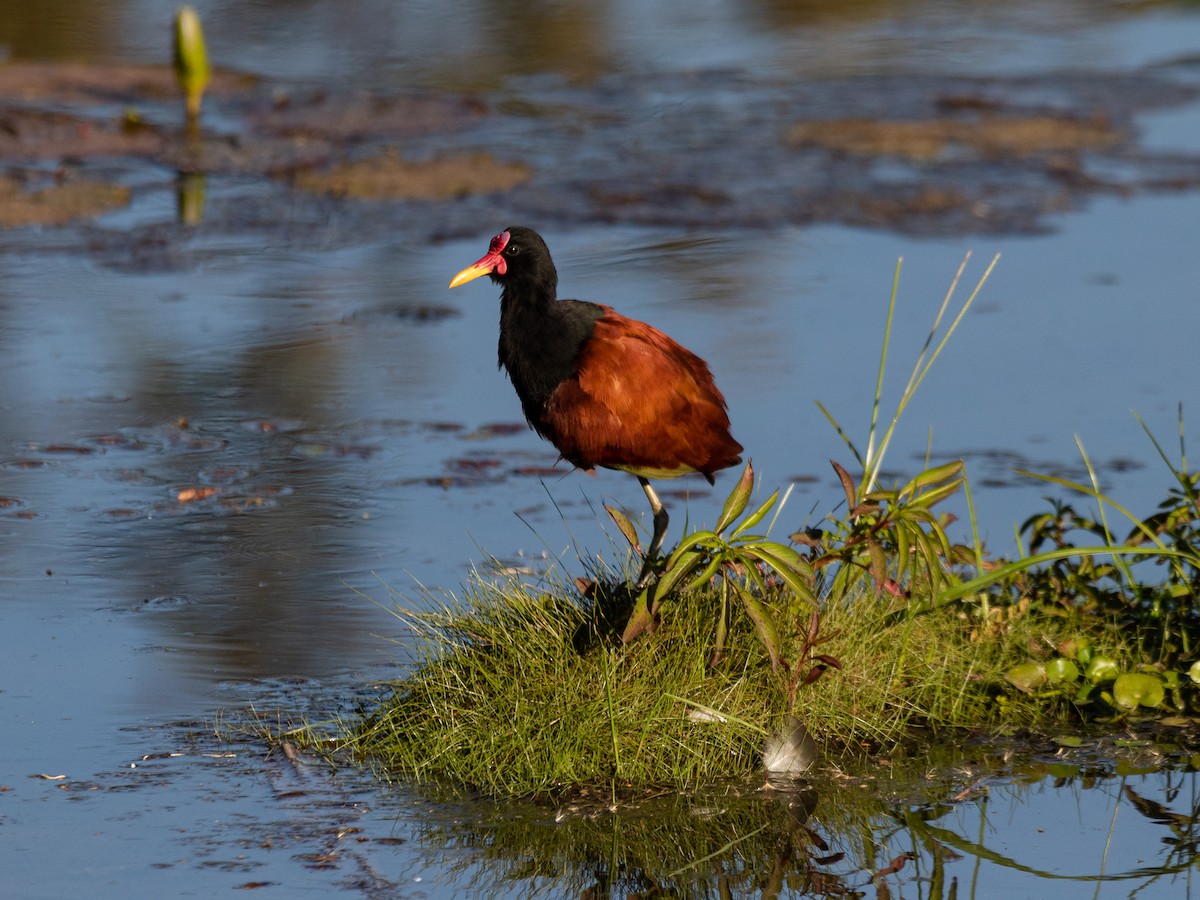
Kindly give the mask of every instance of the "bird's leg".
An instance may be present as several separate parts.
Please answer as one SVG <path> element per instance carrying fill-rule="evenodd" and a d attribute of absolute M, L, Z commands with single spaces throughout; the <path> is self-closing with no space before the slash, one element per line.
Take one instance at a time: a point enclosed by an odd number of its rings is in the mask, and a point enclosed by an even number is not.
<path fill-rule="evenodd" d="M 668 525 L 668 514 L 646 477 L 637 476 L 650 503 L 652 509 L 654 529 L 652 540 L 645 554 L 642 569 L 634 588 L 639 591 L 645 588 L 653 574 L 653 563 L 660 553 Z"/>

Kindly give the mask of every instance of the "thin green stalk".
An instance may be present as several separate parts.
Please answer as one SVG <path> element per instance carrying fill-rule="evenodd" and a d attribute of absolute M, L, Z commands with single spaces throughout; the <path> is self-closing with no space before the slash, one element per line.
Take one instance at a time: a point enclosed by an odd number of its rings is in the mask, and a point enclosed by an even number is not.
<path fill-rule="evenodd" d="M 777 520 L 786 505 L 791 494 L 795 487 L 795 482 L 791 482 L 788 486 L 780 500 L 779 500 L 767 529 L 766 534 L 769 536 L 773 530 Z"/>
<path fill-rule="evenodd" d="M 1120 787 L 1117 793 L 1113 811 L 1100 863 L 1094 897 L 1099 897 L 1101 888 L 1106 872 L 1107 858 L 1114 838 L 1118 812 L 1123 801 L 1126 779 L 1122 777 Z"/>
<path fill-rule="evenodd" d="M 1185 496 L 1189 497 L 1199 513 L 1200 511 L 1200 497 L 1191 483 L 1187 460 L 1182 401 L 1178 406 L 1178 425 L 1180 462 L 1178 468 L 1170 460 L 1154 435 L 1139 415 L 1135 411 L 1133 415 L 1149 438 L 1160 457 L 1175 477 Z"/>
<path fill-rule="evenodd" d="M 967 265 L 973 254 L 969 250 L 965 255 L 950 283 L 948 290 L 938 311 L 927 335 L 904 390 L 903 394 L 908 395 L 914 392 L 919 382 L 917 376 L 921 368 L 921 364 L 927 354 L 951 300 L 955 292 Z M 943 339 L 943 344 L 947 341 Z"/>
<path fill-rule="evenodd" d="M 984 565 L 982 544 L 979 533 L 978 521 L 968 475 L 964 469 L 962 476 L 962 481 L 971 529 L 972 541 L 972 548 L 974 552 L 976 577 L 984 576 Z M 984 623 L 988 622 L 990 614 L 990 599 L 985 592 L 981 598 L 981 609 Z"/>
<path fill-rule="evenodd" d="M 969 296 L 960 309 L 931 354 L 928 349 L 946 308 L 971 255 L 968 251 L 953 280 L 922 351 L 919 355 L 891 422 L 875 454 L 869 447 L 867 457 L 867 470 L 864 474 L 864 486 L 868 491 L 874 488 L 876 480 L 898 421 L 912 398 L 979 294 L 999 260 L 1000 254 L 995 255 Z M 889 308 L 887 327 L 890 331 L 893 310 Z M 873 415 L 871 439 L 873 445 L 875 424 Z M 875 403 L 878 404 L 878 389 Z M 893 292 L 892 303 L 896 300 Z"/>
<path fill-rule="evenodd" d="M 723 855 L 741 843 L 748 840 L 766 829 L 769 825 L 765 824 L 744 836 L 734 838 L 717 850 L 705 856 L 690 862 L 685 866 L 667 874 L 664 878 L 669 879 L 675 878 L 684 873 L 701 865 L 707 861 Z"/>
<path fill-rule="evenodd" d="M 979 804 L 980 816 L 980 825 L 977 843 L 980 847 L 984 846 L 987 833 L 987 810 L 989 795 L 985 792 Z M 970 895 L 973 900 L 977 895 L 983 859 L 981 854 L 974 854 L 974 865 L 972 869 Z"/>
<path fill-rule="evenodd" d="M 1180 445 L 1181 474 L 1187 475 L 1188 469 L 1185 440 L 1183 413 L 1183 405 L 1181 400 L 1178 405 L 1178 430 Z"/>
<path fill-rule="evenodd" d="M 1014 470 L 1017 474 L 1039 480 L 1057 484 L 1078 492 L 1095 500 L 1099 503 L 1108 504 L 1123 515 L 1151 542 L 1161 549 L 1166 550 L 1166 544 L 1143 522 L 1131 511 L 1096 489 L 1056 476 L 1046 475 L 1018 469 Z M 1180 556 L 1177 552 L 1174 556 Z"/>
<path fill-rule="evenodd" d="M 1078 548 L 1070 547 L 1052 550 L 1002 565 L 980 577 L 959 583 L 943 591 L 928 609 L 919 610 L 924 612 L 983 590 L 1015 574 L 1046 562 L 1074 557 L 1097 556 L 1111 556 L 1119 553 L 1137 557 L 1163 557 L 1169 559 L 1181 558 L 1183 554 L 1177 550 L 1159 547 L 1115 547 L 1110 545 Z"/>
<path fill-rule="evenodd" d="M 1075 440 L 1089 476 L 1094 494 L 1097 498 L 1098 517 L 1104 531 L 1106 544 L 1112 545 L 1112 534 L 1105 509 L 1107 498 L 1101 493 L 1098 476 L 1080 438 L 1076 435 Z M 1113 563 L 1121 572 L 1127 587 L 1132 588 L 1135 583 L 1132 572 L 1123 556 L 1119 554 L 1114 554 Z"/>
<path fill-rule="evenodd" d="M 887 359 L 901 272 L 903 257 L 899 257 L 896 264 L 886 317 L 876 385 L 873 401 L 868 437 L 866 456 L 868 469 L 874 458 L 874 448 Z M 877 472 L 877 466 L 875 471 L 870 473 L 870 478 L 866 478 L 868 473 L 864 473 L 864 486 L 866 491 L 872 490 Z"/>
<path fill-rule="evenodd" d="M 815 403 L 819 409 L 834 429 L 837 435 L 841 438 L 857 461 L 859 465 L 865 468 L 865 462 L 853 441 L 825 406 L 819 400 Z"/>
<path fill-rule="evenodd" d="M 621 761 L 616 718 L 611 681 L 610 653 L 605 649 L 601 649 L 601 654 L 603 658 L 603 674 L 606 697 L 607 709 L 614 760 L 613 776 L 610 782 L 612 801 L 615 806 L 617 801 L 616 790 L 617 781 L 621 771 Z"/>

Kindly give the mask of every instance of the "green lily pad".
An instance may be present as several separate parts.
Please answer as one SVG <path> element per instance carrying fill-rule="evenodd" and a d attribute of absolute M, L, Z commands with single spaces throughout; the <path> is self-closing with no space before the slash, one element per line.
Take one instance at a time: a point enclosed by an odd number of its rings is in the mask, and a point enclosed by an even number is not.
<path fill-rule="evenodd" d="M 1075 748 L 1079 748 L 1083 746 L 1083 738 L 1071 735 L 1060 735 L 1051 737 L 1052 742 L 1062 747 Z"/>
<path fill-rule="evenodd" d="M 1079 679 L 1080 673 L 1078 666 L 1070 659 L 1059 657 L 1046 664 L 1045 673 L 1047 681 L 1051 684 L 1073 683 Z"/>
<path fill-rule="evenodd" d="M 1161 706 L 1166 696 L 1161 678 L 1145 673 L 1126 673 L 1117 677 L 1113 686 L 1113 696 L 1117 704 L 1128 709 L 1133 709 L 1139 706 L 1157 708 Z"/>
<path fill-rule="evenodd" d="M 1031 693 L 1037 688 L 1045 684 L 1047 680 L 1046 668 L 1042 663 L 1030 661 L 1010 668 L 1005 674 L 1006 679 L 1017 688 L 1026 693 Z"/>
<path fill-rule="evenodd" d="M 1110 680 L 1120 675 L 1120 668 L 1114 660 L 1106 656 L 1098 655 L 1093 657 L 1086 669 L 1086 678 L 1094 683 Z"/>
<path fill-rule="evenodd" d="M 1200 683 L 1200 660 L 1198 660 L 1192 664 L 1187 673 L 1190 679 L 1195 683 Z"/>

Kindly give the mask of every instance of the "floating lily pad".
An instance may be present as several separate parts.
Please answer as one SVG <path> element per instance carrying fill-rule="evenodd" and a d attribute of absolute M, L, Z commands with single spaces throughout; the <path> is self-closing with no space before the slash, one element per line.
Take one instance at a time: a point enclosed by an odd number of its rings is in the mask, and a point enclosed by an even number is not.
<path fill-rule="evenodd" d="M 1093 657 L 1085 672 L 1086 678 L 1093 683 L 1105 681 L 1115 678 L 1120 674 L 1120 668 L 1116 662 L 1109 657 L 1098 655 Z"/>
<path fill-rule="evenodd" d="M 1048 662 L 1045 667 L 1046 680 L 1051 684 L 1072 683 L 1079 679 L 1080 675 L 1079 668 L 1072 660 L 1060 657 Z"/>
<path fill-rule="evenodd" d="M 1017 688 L 1026 693 L 1031 693 L 1046 683 L 1047 679 L 1045 666 L 1041 663 L 1031 661 L 1010 668 L 1005 674 L 1006 679 Z"/>
<path fill-rule="evenodd" d="M 1113 696 L 1117 704 L 1128 709 L 1133 709 L 1142 706 L 1157 708 L 1161 706 L 1165 697 L 1163 681 L 1156 676 L 1144 673 L 1126 673 L 1117 677 L 1113 685 Z"/>

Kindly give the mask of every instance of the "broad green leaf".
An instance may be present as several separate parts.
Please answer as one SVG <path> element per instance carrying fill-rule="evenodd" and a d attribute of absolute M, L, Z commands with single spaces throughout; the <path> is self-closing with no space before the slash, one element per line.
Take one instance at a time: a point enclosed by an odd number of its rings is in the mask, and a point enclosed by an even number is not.
<path fill-rule="evenodd" d="M 738 537 L 736 542 L 733 546 L 743 545 L 747 542 L 756 542 L 766 540 L 766 536 L 761 534 L 745 534 Z M 731 535 L 730 541 L 733 542 L 733 536 Z"/>
<path fill-rule="evenodd" d="M 752 583 L 758 590 L 760 594 L 765 597 L 768 593 L 768 587 L 761 573 L 756 565 L 752 562 L 747 562 L 743 560 L 739 560 L 744 565 L 745 575 L 748 581 Z"/>
<path fill-rule="evenodd" d="M 776 542 L 763 540 L 758 542 L 743 545 L 742 550 L 764 558 L 766 562 L 776 569 L 780 566 L 784 566 L 800 576 L 813 577 L 813 570 L 807 559 L 800 553 L 787 545 Z"/>
<path fill-rule="evenodd" d="M 1113 696 L 1117 704 L 1128 709 L 1134 709 L 1140 705 L 1153 708 L 1161 707 L 1165 697 L 1164 687 L 1161 679 L 1153 675 L 1139 672 L 1132 672 L 1119 675 L 1113 683 Z"/>
<path fill-rule="evenodd" d="M 708 530 L 702 530 L 687 535 L 678 547 L 673 555 L 689 551 L 696 546 L 713 546 L 714 544 L 720 546 L 724 543 L 715 532 Z"/>
<path fill-rule="evenodd" d="M 706 567 L 697 575 L 692 578 L 682 589 L 685 591 L 691 590 L 704 586 L 716 573 L 724 560 L 719 556 L 714 556 Z"/>
<path fill-rule="evenodd" d="M 731 533 L 730 538 L 736 538 L 746 531 L 760 522 L 773 507 L 779 495 L 779 491 L 777 488 L 759 508 L 752 513 Z"/>
<path fill-rule="evenodd" d="M 673 554 L 666 568 L 659 577 L 658 582 L 653 586 L 656 599 L 666 597 L 686 578 L 705 561 L 707 554 L 690 549 L 682 553 Z"/>
<path fill-rule="evenodd" d="M 816 602 L 810 583 L 814 576 L 810 566 L 790 548 L 773 542 L 764 542 L 759 544 L 749 545 L 743 548 L 745 552 L 756 556 L 768 565 L 788 586 L 797 597 L 809 602 Z"/>
<path fill-rule="evenodd" d="M 1052 736 L 1051 741 L 1059 746 L 1071 748 L 1081 748 L 1084 744 L 1083 739 L 1077 736 L 1071 735 L 1063 735 L 1059 736 Z"/>
<path fill-rule="evenodd" d="M 778 669 L 782 651 L 782 645 L 775 625 L 764 606 L 746 590 L 739 585 L 734 585 L 749 616 L 755 625 L 761 640 L 771 659 L 773 669 Z"/>
<path fill-rule="evenodd" d="M 940 528 L 937 517 L 920 503 L 914 501 L 907 504 L 896 507 L 893 513 L 895 519 L 899 522 L 912 527 L 919 524 L 934 529 Z"/>
<path fill-rule="evenodd" d="M 956 460 L 921 472 L 900 490 L 900 497 L 915 493 L 921 489 L 943 484 L 954 479 L 959 479 L 964 467 L 963 460 Z"/>
<path fill-rule="evenodd" d="M 909 505 L 927 509 L 935 505 L 955 493 L 961 488 L 963 481 L 960 479 L 922 493 L 912 498 Z"/>
<path fill-rule="evenodd" d="M 752 464 L 748 461 L 735 488 L 728 497 L 723 507 L 714 529 L 717 534 L 721 533 L 728 525 L 739 517 L 747 507 L 753 487 L 753 475 Z"/>

